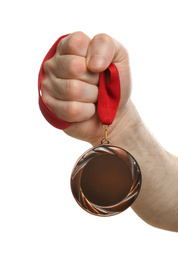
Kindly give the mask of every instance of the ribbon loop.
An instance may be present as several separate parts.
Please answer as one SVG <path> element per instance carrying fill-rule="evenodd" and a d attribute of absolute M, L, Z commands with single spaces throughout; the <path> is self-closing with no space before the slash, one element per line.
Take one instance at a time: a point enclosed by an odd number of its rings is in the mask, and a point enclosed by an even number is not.
<path fill-rule="evenodd" d="M 118 71 L 115 65 L 111 63 L 108 69 L 110 73 L 110 77 L 109 82 L 107 87 L 106 72 L 100 72 L 99 85 L 98 108 L 98 116 L 103 125 L 109 125 L 114 121 L 117 111 L 120 101 L 121 95 L 120 84 L 120 80 Z"/>

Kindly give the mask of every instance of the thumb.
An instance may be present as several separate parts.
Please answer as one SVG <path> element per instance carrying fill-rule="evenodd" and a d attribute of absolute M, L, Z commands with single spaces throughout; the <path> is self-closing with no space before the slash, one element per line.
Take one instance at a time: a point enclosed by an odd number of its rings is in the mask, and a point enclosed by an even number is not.
<path fill-rule="evenodd" d="M 92 39 L 88 48 L 87 57 L 86 56 L 87 67 L 91 72 L 98 73 L 103 71 L 107 69 L 107 68 L 112 62 L 115 55 L 115 51 L 116 49 L 114 40 L 109 36 L 105 34 L 100 34 L 98 35 L 97 35 Z"/>

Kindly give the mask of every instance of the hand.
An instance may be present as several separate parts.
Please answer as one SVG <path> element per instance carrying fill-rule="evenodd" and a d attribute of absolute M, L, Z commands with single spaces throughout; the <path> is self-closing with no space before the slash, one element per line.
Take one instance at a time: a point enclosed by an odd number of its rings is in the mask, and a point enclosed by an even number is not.
<path fill-rule="evenodd" d="M 45 62 L 44 67 L 45 76 L 41 86 L 42 96 L 43 100 L 56 116 L 65 121 L 74 122 L 71 126 L 64 130 L 67 134 L 76 138 L 90 142 L 92 144 L 98 144 L 105 134 L 97 115 L 96 104 L 98 96 L 98 89 L 99 73 L 107 69 L 110 64 L 114 63 L 118 69 L 120 77 L 121 89 L 121 100 L 116 117 L 113 123 L 109 128 L 108 132 L 111 137 L 114 129 L 121 134 L 122 130 L 126 126 L 128 121 L 127 117 L 127 113 L 131 89 L 131 83 L 128 54 L 125 48 L 118 42 L 106 34 L 100 34 L 95 36 L 92 40 L 86 35 L 81 32 L 76 32 L 62 39 L 57 46 L 56 52 L 52 59 Z"/>

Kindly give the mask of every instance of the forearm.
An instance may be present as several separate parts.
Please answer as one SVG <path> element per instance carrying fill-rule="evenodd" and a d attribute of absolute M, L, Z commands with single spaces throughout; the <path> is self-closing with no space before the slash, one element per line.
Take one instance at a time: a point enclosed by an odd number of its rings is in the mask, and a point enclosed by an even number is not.
<path fill-rule="evenodd" d="M 144 125 L 139 115 L 132 102 L 129 102 L 126 112 L 120 114 L 118 125 L 122 125 L 122 127 L 115 127 L 111 132 L 109 137 L 112 144 L 122 147 L 130 152 L 137 160 L 140 166 L 142 174 L 142 187 L 139 195 L 132 207 L 135 212 L 146 222 L 156 227 L 174 231 L 178 231 L 178 159 L 166 152 Z M 127 125 L 123 122 L 128 122 Z M 127 116 L 127 121 L 125 119 Z"/>

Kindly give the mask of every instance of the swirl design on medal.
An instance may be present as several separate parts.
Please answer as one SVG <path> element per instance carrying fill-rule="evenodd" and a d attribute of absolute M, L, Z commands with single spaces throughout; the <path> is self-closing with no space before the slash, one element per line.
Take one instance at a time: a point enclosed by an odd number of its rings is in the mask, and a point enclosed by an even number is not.
<path fill-rule="evenodd" d="M 110 216 L 118 214 L 126 209 L 134 202 L 138 195 L 141 187 L 141 172 L 138 164 L 131 154 L 130 154 L 125 150 L 116 146 L 106 145 L 100 145 L 95 147 L 94 147 L 89 150 L 81 156 L 74 167 L 71 177 L 71 186 L 73 195 L 77 202 L 83 209 L 92 214 L 100 216 Z M 102 154 L 110 154 L 121 157 L 124 161 L 125 160 L 130 168 L 132 176 L 132 185 L 129 192 L 125 198 L 117 204 L 110 206 L 99 206 L 92 203 L 87 199 L 82 190 L 81 185 L 81 179 L 82 173 L 87 163 L 94 157 L 101 155 Z"/>

